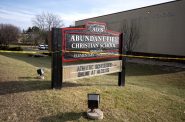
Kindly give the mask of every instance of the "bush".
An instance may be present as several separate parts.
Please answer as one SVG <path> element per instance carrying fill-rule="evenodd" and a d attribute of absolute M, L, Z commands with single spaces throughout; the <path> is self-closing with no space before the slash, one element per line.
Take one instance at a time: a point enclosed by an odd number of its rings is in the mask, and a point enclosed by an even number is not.
<path fill-rule="evenodd" d="M 0 46 L 0 50 L 8 50 L 9 47 L 7 46 Z"/>
<path fill-rule="evenodd" d="M 12 47 L 8 49 L 11 51 L 22 51 L 24 50 L 20 47 Z"/>

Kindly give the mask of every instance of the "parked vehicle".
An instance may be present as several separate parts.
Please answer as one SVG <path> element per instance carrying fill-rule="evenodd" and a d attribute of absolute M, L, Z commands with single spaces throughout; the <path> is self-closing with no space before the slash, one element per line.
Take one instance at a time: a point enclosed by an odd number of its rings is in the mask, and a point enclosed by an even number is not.
<path fill-rule="evenodd" d="M 40 45 L 39 45 L 38 49 L 41 50 L 47 50 L 48 49 L 48 45 L 42 44 Z"/>

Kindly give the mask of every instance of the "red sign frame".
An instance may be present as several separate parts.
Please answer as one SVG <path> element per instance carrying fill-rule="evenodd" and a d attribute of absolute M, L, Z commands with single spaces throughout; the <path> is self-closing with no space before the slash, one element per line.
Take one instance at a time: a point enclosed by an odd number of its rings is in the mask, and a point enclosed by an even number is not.
<path fill-rule="evenodd" d="M 101 59 L 114 58 L 118 58 L 119 56 L 120 55 L 109 56 L 93 57 L 85 57 L 79 58 L 69 59 L 65 59 L 65 53 L 67 52 L 64 52 L 69 50 L 66 50 L 66 34 L 72 33 L 73 34 L 89 35 L 94 35 L 105 36 L 105 34 L 95 33 L 84 33 L 80 32 L 81 31 L 85 31 L 87 30 L 87 26 L 93 24 L 102 25 L 106 27 L 106 24 L 105 23 L 93 22 L 88 22 L 85 24 L 85 28 L 63 28 L 61 29 L 62 37 L 62 50 L 63 48 L 62 58 L 63 62 L 72 62 L 82 60 L 94 60 Z M 109 30 L 105 30 L 105 32 L 107 32 L 111 34 L 112 35 L 119 37 L 119 44 L 120 44 L 120 35 L 121 33 Z M 114 51 L 119 53 L 120 45 L 119 45 L 119 48 L 115 50 L 108 50 L 106 51 L 114 52 Z M 74 31 L 72 30 L 76 31 L 80 30 L 79 31 L 79 32 L 66 32 L 69 31 Z"/>

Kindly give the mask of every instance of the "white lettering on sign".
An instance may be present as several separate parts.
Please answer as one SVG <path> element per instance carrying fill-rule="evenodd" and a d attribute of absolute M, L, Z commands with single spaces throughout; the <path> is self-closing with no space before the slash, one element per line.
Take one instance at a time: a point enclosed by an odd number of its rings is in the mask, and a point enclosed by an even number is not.
<path fill-rule="evenodd" d="M 103 25 L 91 24 L 90 26 L 89 24 L 88 30 L 92 32 L 96 32 L 100 33 L 105 32 L 106 28 L 105 25 Z"/>
<path fill-rule="evenodd" d="M 79 49 L 84 48 L 82 49 L 93 48 L 102 48 L 100 49 L 105 48 L 116 48 L 116 44 L 112 43 L 98 43 L 100 44 L 96 43 L 72 43 L 71 45 L 72 49 Z"/>
<path fill-rule="evenodd" d="M 90 35 L 80 35 L 72 34 L 70 40 L 68 41 L 74 41 L 89 42 L 97 42 L 97 41 L 101 42 L 102 41 L 107 43 L 108 42 L 112 42 L 118 44 L 119 42 L 119 37 L 117 36 L 98 36 L 92 35 L 94 36 Z"/>
<path fill-rule="evenodd" d="M 81 35 L 71 34 L 70 37 L 68 44 L 71 45 L 69 48 L 74 49 L 99 49 L 97 48 L 102 49 L 117 49 L 119 45 L 119 37 L 117 36 L 98 36 L 92 35 L 94 36 L 88 35 Z"/>

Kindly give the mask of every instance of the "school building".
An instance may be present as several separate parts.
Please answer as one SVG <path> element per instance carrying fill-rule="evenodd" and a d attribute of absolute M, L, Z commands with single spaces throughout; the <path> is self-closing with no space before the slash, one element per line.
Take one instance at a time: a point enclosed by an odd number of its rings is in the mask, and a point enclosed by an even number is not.
<path fill-rule="evenodd" d="M 85 25 L 83 24 L 87 21 L 105 22 L 106 23 L 109 30 L 117 31 L 119 32 L 123 31 L 123 26 L 124 28 L 125 23 L 129 23 L 133 21 L 136 23 L 139 30 L 139 38 L 133 50 L 135 52 L 154 54 L 174 55 L 177 56 L 185 56 L 185 0 L 179 0 L 175 1 L 159 4 L 141 8 L 126 11 L 105 15 L 91 18 L 80 20 L 75 22 L 75 26 Z"/>

